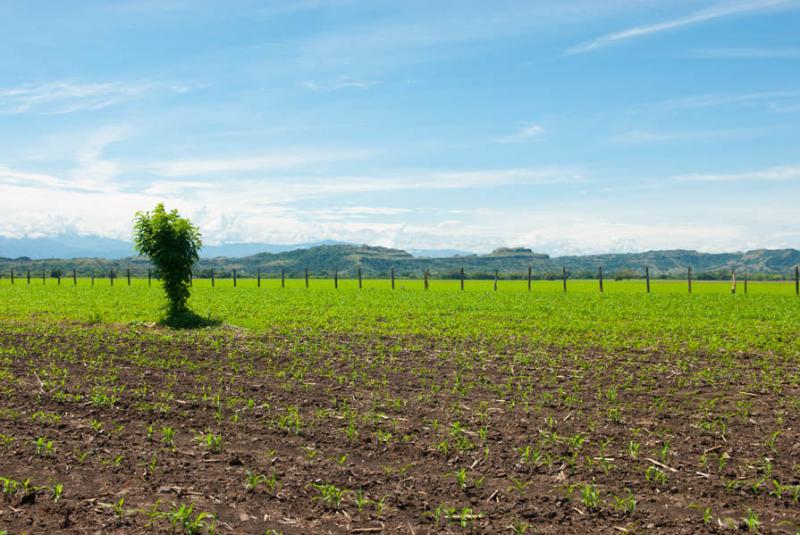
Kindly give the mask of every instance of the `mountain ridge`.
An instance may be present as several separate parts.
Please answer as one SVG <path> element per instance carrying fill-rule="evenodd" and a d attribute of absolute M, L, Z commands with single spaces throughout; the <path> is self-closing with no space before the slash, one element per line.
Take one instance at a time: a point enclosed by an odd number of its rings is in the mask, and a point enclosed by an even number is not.
<path fill-rule="evenodd" d="M 608 277 L 633 278 L 642 276 L 646 267 L 654 277 L 677 278 L 685 277 L 690 266 L 697 278 L 729 278 L 733 269 L 741 274 L 748 273 L 751 278 L 791 278 L 800 260 L 800 251 L 793 249 L 759 249 L 741 252 L 707 253 L 683 249 L 645 251 L 640 253 L 613 253 L 589 255 L 570 255 L 553 257 L 524 248 L 499 248 L 488 254 L 442 257 L 417 257 L 404 250 L 377 246 L 345 244 L 338 243 L 278 252 L 264 252 L 237 258 L 225 257 L 201 258 L 195 270 L 196 276 L 209 278 L 212 272 L 219 278 L 230 277 L 234 268 L 242 278 L 256 276 L 260 271 L 265 278 L 279 276 L 281 272 L 290 277 L 302 276 L 306 269 L 315 277 L 331 277 L 337 273 L 343 277 L 354 277 L 360 268 L 364 277 L 386 277 L 393 268 L 398 277 L 417 278 L 427 269 L 434 278 L 459 278 L 463 269 L 468 278 L 492 278 L 496 272 L 503 278 L 524 278 L 529 268 L 536 278 L 559 278 L 564 268 L 573 278 L 592 278 L 601 266 Z M 150 266 L 146 259 L 139 257 L 108 259 L 94 258 L 57 259 L 0 258 L 0 272 L 8 275 L 12 269 L 18 274 L 30 270 L 34 273 L 71 274 L 73 269 L 80 275 L 130 271 L 137 276 L 145 275 Z"/>

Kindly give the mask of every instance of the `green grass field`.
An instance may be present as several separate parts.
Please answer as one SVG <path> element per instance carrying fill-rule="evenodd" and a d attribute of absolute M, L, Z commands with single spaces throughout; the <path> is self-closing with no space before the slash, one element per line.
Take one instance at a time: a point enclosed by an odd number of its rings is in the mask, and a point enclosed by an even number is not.
<path fill-rule="evenodd" d="M 311 279 L 307 290 L 303 279 L 287 279 L 283 289 L 277 279 L 263 280 L 260 289 L 254 279 L 239 279 L 235 288 L 231 279 L 221 279 L 212 289 L 210 280 L 194 280 L 190 307 L 204 317 L 209 317 L 255 332 L 323 329 L 332 332 L 416 333 L 452 337 L 525 337 L 533 343 L 558 346 L 606 348 L 653 347 L 682 351 L 746 350 L 797 351 L 799 347 L 800 301 L 794 294 L 794 283 L 750 282 L 747 295 L 740 283 L 736 295 L 731 294 L 729 282 L 694 282 L 691 296 L 684 281 L 651 281 L 651 294 L 646 294 L 644 281 L 605 281 L 605 292 L 600 294 L 597 281 L 570 280 L 565 294 L 560 281 L 535 281 L 529 293 L 526 281 L 500 281 L 496 292 L 491 281 L 467 281 L 464 293 L 459 290 L 459 281 L 430 281 L 430 291 L 423 291 L 423 281 L 398 280 L 393 292 L 388 280 L 365 280 L 361 291 L 356 280 L 340 280 L 336 291 L 332 280 Z M 43 285 L 40 279 L 28 285 L 18 279 L 13 287 L 7 279 L 0 284 L 0 318 L 21 321 L 34 317 L 56 322 L 63 320 L 91 323 L 153 322 L 159 318 L 163 299 L 158 283 L 134 279 L 129 287 L 125 279 L 117 279 L 113 287 L 107 279 L 97 279 L 93 287 L 88 279 L 79 279 L 76 287 L 70 279 L 48 280 Z"/>

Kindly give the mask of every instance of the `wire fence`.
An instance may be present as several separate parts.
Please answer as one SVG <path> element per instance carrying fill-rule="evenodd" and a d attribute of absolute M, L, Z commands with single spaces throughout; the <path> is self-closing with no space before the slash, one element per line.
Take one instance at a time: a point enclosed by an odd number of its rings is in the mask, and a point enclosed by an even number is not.
<path fill-rule="evenodd" d="M 97 275 L 93 270 L 88 277 L 79 276 L 76 269 L 65 276 L 61 271 L 51 272 L 49 277 L 46 270 L 34 274 L 30 269 L 20 273 L 10 270 L 7 275 L 11 285 L 20 284 L 30 285 L 40 282 L 45 286 L 48 280 L 54 280 L 57 285 L 64 283 L 78 286 L 79 282 L 88 279 L 90 285 L 94 286 L 97 281 L 108 281 L 109 285 L 124 284 L 131 286 L 133 280 L 142 278 L 133 276 L 128 268 L 122 275 L 113 270 Z M 500 280 L 527 281 L 527 290 L 531 291 L 536 280 L 555 280 L 551 273 L 535 274 L 529 266 L 526 275 L 515 274 L 502 276 L 496 269 L 493 277 L 488 280 L 493 282 L 493 290 L 497 292 Z M 397 289 L 397 281 L 420 281 L 425 291 L 430 289 L 432 280 L 430 270 L 424 269 L 421 279 L 407 278 L 399 279 L 393 267 L 388 274 L 388 279 L 380 279 L 370 278 L 369 280 L 384 280 L 389 282 L 392 290 Z M 216 287 L 219 280 L 231 281 L 233 287 L 237 287 L 242 275 L 234 268 L 230 271 L 218 272 L 211 270 L 204 279 L 210 281 L 211 288 Z M 274 272 L 271 278 L 269 273 L 258 270 L 256 274 L 246 279 L 256 281 L 256 286 L 260 288 L 263 280 L 280 280 L 280 288 L 286 288 L 287 280 L 297 280 L 293 277 L 287 277 L 286 269 L 282 269 L 279 274 Z M 734 269 L 730 271 L 730 292 L 735 295 L 739 291 L 747 294 L 750 281 L 746 272 L 743 277 L 738 277 Z M 470 278 L 462 267 L 456 280 L 463 291 L 469 281 L 487 281 L 487 277 Z M 603 268 L 599 266 L 595 279 L 599 293 L 604 293 L 606 280 Z M 570 273 L 564 266 L 558 279 L 565 293 L 569 290 Z M 652 283 L 650 268 L 646 267 L 643 274 L 644 288 L 645 293 L 651 293 Z M 694 279 L 692 268 L 688 266 L 685 281 L 687 293 L 692 294 Z M 794 266 L 794 294 L 800 296 L 800 266 Z M 332 277 L 326 275 L 323 279 L 331 281 L 334 289 L 339 289 L 340 278 L 337 270 Z M 306 288 L 309 288 L 312 275 L 309 269 L 305 268 L 302 272 L 302 279 Z M 362 270 L 358 267 L 355 278 L 359 289 L 363 289 L 365 279 L 362 275 Z M 148 268 L 146 280 L 150 287 L 157 278 Z M 194 279 L 201 278 L 195 275 L 188 281 L 191 285 Z M 0 272 L 0 281 L 4 279 L 4 274 Z M 673 278 L 670 282 L 679 282 Z"/>

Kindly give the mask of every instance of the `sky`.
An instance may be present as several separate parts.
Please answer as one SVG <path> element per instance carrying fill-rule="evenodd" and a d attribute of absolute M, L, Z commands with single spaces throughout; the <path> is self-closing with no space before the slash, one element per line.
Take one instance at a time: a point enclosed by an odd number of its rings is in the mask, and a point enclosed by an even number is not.
<path fill-rule="evenodd" d="M 558 1 L 380 0 L 206 1 L 202 0 L 76 1 L 0 1 L 0 237 L 34 237 L 79 234 L 130 240 L 133 215 L 162 201 L 199 225 L 206 243 L 300 243 L 329 239 L 413 249 L 450 248 L 484 253 L 501 246 L 522 246 L 554 255 L 681 248 L 715 252 L 800 246 L 800 0 L 562 0 Z"/>

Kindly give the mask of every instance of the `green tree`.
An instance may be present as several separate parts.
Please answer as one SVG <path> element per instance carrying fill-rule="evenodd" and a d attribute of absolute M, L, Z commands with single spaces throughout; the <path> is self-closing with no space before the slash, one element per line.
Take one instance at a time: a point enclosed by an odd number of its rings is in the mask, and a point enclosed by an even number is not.
<path fill-rule="evenodd" d="M 190 295 L 189 288 L 193 267 L 199 258 L 198 252 L 202 245 L 199 231 L 188 219 L 180 217 L 177 210 L 167 211 L 162 203 L 159 203 L 152 212 L 137 212 L 135 217 L 134 232 L 135 247 L 139 254 L 148 257 L 154 266 L 156 274 L 162 281 L 167 298 L 166 322 L 170 324 L 181 323 L 190 315 L 186 304 Z"/>

